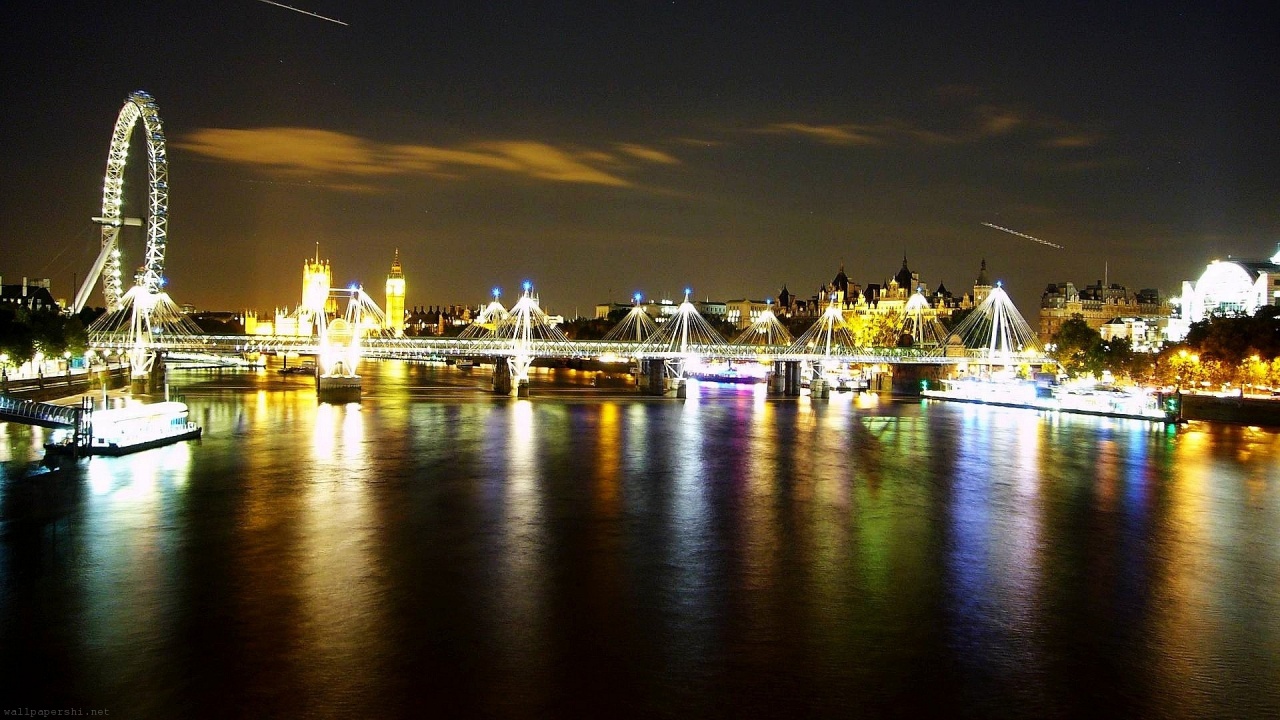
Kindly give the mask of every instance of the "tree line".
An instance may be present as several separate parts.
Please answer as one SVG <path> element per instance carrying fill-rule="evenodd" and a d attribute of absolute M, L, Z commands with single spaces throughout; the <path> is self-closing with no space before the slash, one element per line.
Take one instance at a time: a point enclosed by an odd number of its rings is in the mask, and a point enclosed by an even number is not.
<path fill-rule="evenodd" d="M 86 308 L 77 314 L 69 316 L 56 312 L 34 311 L 22 306 L 0 305 L 0 353 L 7 355 L 9 364 L 20 365 L 31 360 L 39 353 L 46 357 L 59 357 L 68 352 L 75 356 L 83 355 L 87 348 L 88 338 L 86 328 L 105 311 L 101 308 Z"/>
<path fill-rule="evenodd" d="M 1053 337 L 1051 355 L 1067 375 L 1075 377 L 1090 376 L 1100 377 L 1107 371 L 1117 378 L 1146 384 L 1187 388 L 1193 387 L 1250 386 L 1261 388 L 1280 388 L 1280 306 L 1262 306 L 1251 316 L 1214 316 L 1192 324 L 1184 342 L 1166 346 L 1157 353 L 1135 352 L 1127 339 L 1103 340 L 1099 332 L 1089 327 L 1081 314 L 1077 314 L 1065 322 Z"/>

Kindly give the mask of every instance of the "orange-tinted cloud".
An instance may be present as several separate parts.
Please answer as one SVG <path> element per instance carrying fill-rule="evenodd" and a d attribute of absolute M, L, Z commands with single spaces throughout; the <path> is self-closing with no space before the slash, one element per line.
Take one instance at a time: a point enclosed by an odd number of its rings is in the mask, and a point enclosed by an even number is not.
<path fill-rule="evenodd" d="M 561 182 L 584 183 L 617 186 L 630 186 L 631 182 L 588 165 L 571 154 L 544 143 L 524 141 L 499 141 L 477 144 L 477 148 L 511 163 L 513 170 L 531 177 Z"/>
<path fill-rule="evenodd" d="M 619 144 L 618 149 L 627 154 L 639 159 L 654 163 L 663 164 L 679 164 L 680 161 L 668 153 L 646 146 L 635 144 Z"/>
<path fill-rule="evenodd" d="M 546 181 L 632 188 L 633 182 L 618 174 L 630 167 L 618 155 L 598 150 L 568 149 L 537 141 L 483 141 L 456 147 L 381 143 L 338 132 L 308 128 L 276 127 L 248 129 L 204 128 L 191 133 L 172 146 L 216 160 L 256 167 L 285 176 L 316 178 L 319 183 L 329 188 L 368 191 L 371 185 L 351 178 L 374 178 L 384 176 L 418 174 L 455 178 L 469 171 L 496 171 Z M 619 144 L 623 156 L 652 163 L 673 164 L 679 160 L 663 152 L 640 145 Z"/>
<path fill-rule="evenodd" d="M 1046 141 L 1045 145 L 1056 148 L 1083 148 L 1092 147 L 1098 144 L 1098 137 L 1088 134 L 1073 134 L 1059 136 Z"/>
<path fill-rule="evenodd" d="M 1011 108 L 988 105 L 982 105 L 974 111 L 978 119 L 978 125 L 977 132 L 979 136 L 986 137 L 1004 135 L 1024 125 L 1025 121 L 1021 114 Z"/>
<path fill-rule="evenodd" d="M 1038 139 L 1041 146 L 1053 148 L 1078 148 L 1095 146 L 1099 141 L 1099 135 L 1079 128 L 1061 118 L 1009 104 L 981 102 L 981 90 L 971 86 L 945 86 L 934 92 L 934 101 L 927 114 L 929 120 L 891 117 L 871 123 L 812 124 L 800 121 L 777 122 L 755 129 L 757 133 L 794 135 L 808 138 L 824 144 L 846 146 L 871 146 L 902 142 L 912 142 L 930 145 L 955 145 L 975 143 L 1000 138 Z"/>
<path fill-rule="evenodd" d="M 244 129 L 205 128 L 195 131 L 173 146 L 221 161 L 264 166 L 290 173 L 327 173 L 362 176 L 387 175 L 396 171 L 379 163 L 377 147 L 362 139 L 340 133 L 308 128 L 278 127 L 274 128 Z"/>
<path fill-rule="evenodd" d="M 852 124 L 828 125 L 816 125 L 799 122 L 775 123 L 759 129 L 759 132 L 770 134 L 795 134 L 809 137 L 825 144 L 850 146 L 857 145 L 862 146 L 880 144 L 881 140 L 873 128 Z"/>

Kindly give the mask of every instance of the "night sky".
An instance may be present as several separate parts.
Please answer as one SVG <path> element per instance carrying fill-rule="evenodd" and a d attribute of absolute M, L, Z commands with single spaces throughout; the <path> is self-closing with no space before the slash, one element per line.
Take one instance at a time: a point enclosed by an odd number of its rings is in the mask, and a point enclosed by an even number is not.
<path fill-rule="evenodd" d="M 1173 292 L 1215 256 L 1270 257 L 1280 238 L 1277 27 L 1263 4 L 1195 3 L 874 4 L 690 3 L 511 4 L 292 0 L 287 4 L 348 23 L 342 25 L 254 0 L 207 2 L 7 2 L 0 64 L 7 100 L 0 115 L 9 145 L 0 227 L 0 273 L 8 284 L 25 275 L 52 278 L 55 297 L 70 297 L 73 273 L 83 278 L 97 252 L 102 179 L 114 118 L 131 90 L 156 96 L 169 140 L 171 207 L 166 273 L 173 298 L 207 309 L 269 309 L 299 302 L 302 260 L 316 251 L 333 262 L 335 283 L 362 282 L 378 301 L 396 247 L 408 280 L 408 306 L 484 302 L 493 286 L 505 287 L 508 306 L 524 278 L 534 281 L 545 309 L 569 315 L 636 292 L 675 298 L 689 285 L 699 299 L 764 298 L 782 287 L 809 296 L 843 265 L 854 282 L 882 282 L 899 269 L 904 253 L 927 285 L 968 290 L 983 258 L 1030 318 L 1047 282 L 1100 280 Z M 145 152 L 134 152 L 128 172 L 130 215 L 145 207 Z M 991 222 L 1064 246 L 1059 250 L 983 227 Z M 124 247 L 131 265 L 141 261 L 143 234 L 135 229 Z"/>

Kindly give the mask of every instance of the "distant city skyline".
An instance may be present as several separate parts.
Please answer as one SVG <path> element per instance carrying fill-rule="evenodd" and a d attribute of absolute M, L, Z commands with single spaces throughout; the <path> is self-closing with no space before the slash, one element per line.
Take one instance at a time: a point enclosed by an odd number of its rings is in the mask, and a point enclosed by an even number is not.
<path fill-rule="evenodd" d="M 851 279 L 864 285 L 891 277 L 905 255 L 927 285 L 964 293 L 983 259 L 1028 316 L 1048 282 L 1110 280 L 1172 294 L 1214 257 L 1269 257 L 1280 234 L 1274 133 L 1276 52 L 1261 8 L 1016 4 L 971 7 L 812 8 L 743 3 L 728 10 L 670 4 L 622 8 L 382 4 L 375 8 L 327 0 L 289 5 L 321 18 L 245 0 L 206 7 L 115 7 L 109 17 L 84 9 L 19 2 L 5 31 L 3 77 L 23 98 L 1 109 L 10 163 L 0 220 L 0 271 L 7 277 L 50 277 L 56 297 L 69 297 L 72 274 L 84 278 L 95 255 L 103 170 L 114 117 L 128 93 L 143 89 L 157 97 L 169 142 L 171 207 L 166 272 L 175 301 L 211 309 L 260 309 L 296 302 L 298 265 L 319 243 L 339 286 L 358 281 L 377 296 L 397 247 L 408 283 L 406 306 L 486 301 L 495 284 L 512 296 L 527 278 L 550 308 L 567 315 L 641 291 L 656 298 L 691 286 L 697 298 L 769 297 L 784 286 L 807 297 L 844 265 Z M 134 156 L 127 175 L 126 204 L 139 205 L 146 163 Z M 127 227 L 130 263 L 141 260 L 141 234 Z"/>

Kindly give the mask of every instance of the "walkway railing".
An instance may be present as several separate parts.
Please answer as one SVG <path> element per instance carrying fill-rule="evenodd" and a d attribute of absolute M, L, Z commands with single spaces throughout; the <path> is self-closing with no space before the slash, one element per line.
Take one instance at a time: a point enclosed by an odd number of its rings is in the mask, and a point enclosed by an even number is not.
<path fill-rule="evenodd" d="M 62 406 L 22 399 L 0 394 L 0 420 L 54 428 L 76 426 L 78 408 Z"/>

